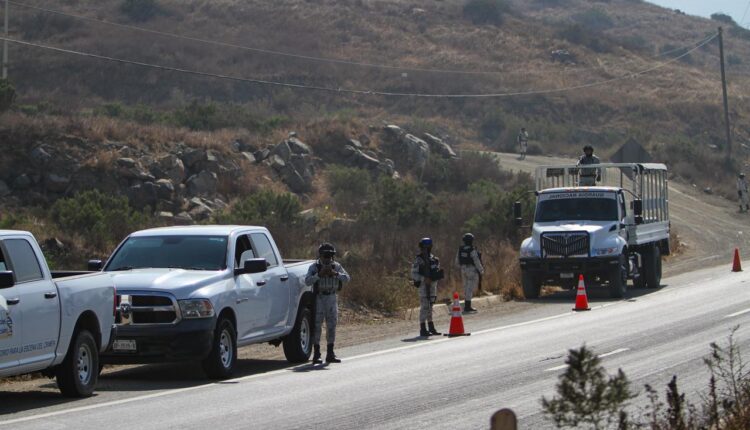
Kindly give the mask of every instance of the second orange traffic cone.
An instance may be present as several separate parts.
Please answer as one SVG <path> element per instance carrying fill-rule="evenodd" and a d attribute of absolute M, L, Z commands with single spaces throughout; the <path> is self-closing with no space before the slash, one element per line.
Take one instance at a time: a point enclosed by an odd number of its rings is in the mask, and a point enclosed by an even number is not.
<path fill-rule="evenodd" d="M 471 333 L 465 333 L 463 324 L 462 313 L 460 304 L 459 300 L 459 296 L 457 292 L 453 294 L 454 301 L 451 312 L 452 314 L 449 331 L 450 332 L 444 335 L 450 337 L 465 336 L 469 336 Z"/>
<path fill-rule="evenodd" d="M 735 248 L 732 273 L 733 272 L 741 272 L 742 270 L 741 266 L 741 262 L 738 248 Z"/>
<path fill-rule="evenodd" d="M 578 282 L 576 301 L 574 311 L 586 311 L 590 310 L 588 303 L 586 291 L 584 281 L 583 275 L 579 275 L 579 284 Z"/>

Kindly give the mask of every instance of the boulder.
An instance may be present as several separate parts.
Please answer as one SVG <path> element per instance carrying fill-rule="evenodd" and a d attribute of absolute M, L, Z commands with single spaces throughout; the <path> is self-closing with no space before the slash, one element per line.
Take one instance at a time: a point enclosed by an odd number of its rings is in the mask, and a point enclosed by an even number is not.
<path fill-rule="evenodd" d="M 290 149 L 293 154 L 302 154 L 309 155 L 313 152 L 310 146 L 306 144 L 297 138 L 295 137 L 290 137 L 286 142 Z"/>
<path fill-rule="evenodd" d="M 348 145 L 357 149 L 362 150 L 364 149 L 364 145 L 359 141 L 361 140 L 353 139 L 349 139 L 348 141 Z"/>
<path fill-rule="evenodd" d="M 253 154 L 257 163 L 259 163 L 267 159 L 270 155 L 270 150 L 266 148 L 266 149 L 259 150 L 257 151 Z"/>
<path fill-rule="evenodd" d="M 25 190 L 29 188 L 33 183 L 32 179 L 26 174 L 21 174 L 14 179 L 12 185 L 13 188 L 19 190 Z"/>
<path fill-rule="evenodd" d="M 116 160 L 116 163 L 119 167 L 127 169 L 131 169 L 136 167 L 137 165 L 137 161 L 132 158 L 124 157 Z"/>
<path fill-rule="evenodd" d="M 62 241 L 55 237 L 51 237 L 46 239 L 42 241 L 41 245 L 45 252 L 60 253 L 66 251 L 67 247 Z"/>
<path fill-rule="evenodd" d="M 411 165 L 417 167 L 423 167 L 426 163 L 429 157 L 430 151 L 429 145 L 423 140 L 411 134 L 405 134 L 402 140 L 406 147 L 407 157 L 408 160 Z"/>
<path fill-rule="evenodd" d="M 131 205 L 136 208 L 141 209 L 147 206 L 155 207 L 158 199 L 157 194 L 157 185 L 152 182 L 146 182 L 144 183 L 135 184 L 127 189 L 126 194 Z"/>
<path fill-rule="evenodd" d="M 161 221 L 169 223 L 173 222 L 173 221 L 175 217 L 173 213 L 168 211 L 161 211 L 157 213 L 157 218 Z"/>
<path fill-rule="evenodd" d="M 191 169 L 195 167 L 198 163 L 206 159 L 206 151 L 202 149 L 194 148 L 187 148 L 181 153 L 180 158 L 186 167 Z"/>
<path fill-rule="evenodd" d="M 45 185 L 48 190 L 54 192 L 65 192 L 70 184 L 70 178 L 66 176 L 53 173 L 50 173 L 45 176 Z"/>
<path fill-rule="evenodd" d="M 35 148 L 31 151 L 30 156 L 32 160 L 36 166 L 43 166 L 50 162 L 53 158 L 51 154 L 47 150 L 44 146 L 40 146 Z"/>
<path fill-rule="evenodd" d="M 273 155 L 269 157 L 268 161 L 271 167 L 278 172 L 286 168 L 286 162 L 278 155 Z"/>
<path fill-rule="evenodd" d="M 387 125 L 389 124 L 385 125 L 383 129 L 388 137 L 392 138 L 393 139 L 400 139 L 403 134 L 404 136 L 404 131 L 399 126 L 395 125 Z"/>
<path fill-rule="evenodd" d="M 249 152 L 241 152 L 242 157 L 247 161 L 251 163 L 255 163 L 256 161 L 255 155 Z"/>
<path fill-rule="evenodd" d="M 446 143 L 441 139 L 429 133 L 424 133 L 423 137 L 425 141 L 429 144 L 431 150 L 436 153 L 446 158 L 458 158 L 456 152 Z"/>
<path fill-rule="evenodd" d="M 214 212 L 212 208 L 202 202 L 199 204 L 194 206 L 189 212 L 190 217 L 194 220 L 201 221 L 209 218 Z"/>
<path fill-rule="evenodd" d="M 174 198 L 175 188 L 172 182 L 168 179 L 161 179 L 156 181 L 156 192 L 157 198 L 170 201 Z"/>
<path fill-rule="evenodd" d="M 193 224 L 193 220 L 191 216 L 188 212 L 183 211 L 176 215 L 173 219 L 174 224 L 179 225 L 189 225 Z"/>
<path fill-rule="evenodd" d="M 297 193 L 303 193 L 308 191 L 312 188 L 310 183 L 297 171 L 291 168 L 286 168 L 281 173 L 281 177 L 285 184 L 289 187 L 292 192 Z"/>
<path fill-rule="evenodd" d="M 271 152 L 271 156 L 278 156 L 281 160 L 286 161 L 291 157 L 292 151 L 288 143 L 288 141 L 284 141 L 275 146 Z"/>
<path fill-rule="evenodd" d="M 218 182 L 218 177 L 216 173 L 205 170 L 188 178 L 186 183 L 188 191 L 191 195 L 211 195 L 216 193 Z"/>
<path fill-rule="evenodd" d="M 186 176 L 186 170 L 183 161 L 174 154 L 168 154 L 158 159 L 156 163 L 152 167 L 151 172 L 156 178 L 163 179 L 170 179 L 174 184 L 178 184 L 184 181 Z"/>

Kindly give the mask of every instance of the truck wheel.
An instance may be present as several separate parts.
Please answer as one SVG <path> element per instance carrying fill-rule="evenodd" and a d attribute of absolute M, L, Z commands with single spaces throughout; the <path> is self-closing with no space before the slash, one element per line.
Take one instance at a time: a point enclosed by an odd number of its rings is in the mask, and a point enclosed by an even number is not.
<path fill-rule="evenodd" d="M 308 361 L 312 348 L 312 315 L 311 310 L 307 307 L 302 307 L 299 313 L 292 332 L 284 338 L 283 343 L 284 354 L 287 360 L 292 363 L 303 363 Z"/>
<path fill-rule="evenodd" d="M 56 370 L 56 382 L 62 394 L 67 397 L 73 397 L 77 398 L 88 397 L 92 395 L 98 380 L 99 359 L 97 345 L 93 335 L 87 330 L 80 330 L 74 336 L 74 338 L 63 361 Z"/>
<path fill-rule="evenodd" d="M 616 269 L 613 270 L 610 276 L 609 282 L 610 296 L 613 298 L 622 298 L 625 296 L 627 289 L 627 272 L 628 274 L 627 266 L 628 262 L 624 255 L 621 255 Z"/>
<path fill-rule="evenodd" d="M 541 285 L 537 278 L 532 274 L 525 271 L 522 275 L 522 288 L 526 299 L 535 299 L 539 297 L 541 288 Z"/>
<path fill-rule="evenodd" d="M 211 352 L 202 362 L 202 366 L 207 376 L 212 379 L 225 379 L 231 377 L 236 363 L 237 354 L 236 331 L 231 321 L 223 317 L 217 324 L 214 336 Z"/>
<path fill-rule="evenodd" d="M 645 280 L 645 285 L 649 288 L 656 288 L 660 287 L 662 274 L 662 265 L 660 248 L 656 245 L 654 245 L 647 250 L 644 254 L 644 266 L 646 267 Z"/>

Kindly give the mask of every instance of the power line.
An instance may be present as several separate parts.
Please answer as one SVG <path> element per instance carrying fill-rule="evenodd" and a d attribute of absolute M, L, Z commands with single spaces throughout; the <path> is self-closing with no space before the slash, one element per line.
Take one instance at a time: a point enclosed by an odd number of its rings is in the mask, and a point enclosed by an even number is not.
<path fill-rule="evenodd" d="M 740 26 L 744 26 L 746 15 L 747 17 L 748 12 L 750 9 L 750 1 L 748 1 L 748 3 L 743 14 L 741 20 L 740 18 L 739 24 Z"/>
<path fill-rule="evenodd" d="M 34 43 L 0 36 L 1 40 L 21 45 L 43 49 L 67 54 L 132 65 L 205 77 L 209 77 L 240 82 L 298 89 L 321 91 L 333 93 L 361 95 L 372 95 L 390 97 L 437 98 L 453 99 L 458 98 L 497 98 L 532 95 L 552 94 L 584 89 L 605 85 L 620 81 L 637 77 L 664 67 L 690 54 L 716 38 L 719 34 L 716 34 L 703 43 L 679 56 L 646 69 L 636 72 L 629 73 L 624 76 L 562 88 L 543 90 L 529 90 L 501 93 L 455 94 L 434 94 L 393 92 L 370 90 L 326 87 L 265 80 L 261 79 L 239 77 L 167 66 L 123 59 Z"/>
<path fill-rule="evenodd" d="M 421 68 L 417 67 L 399 66 L 324 57 L 319 57 L 247 46 L 226 42 L 183 35 L 156 30 L 127 24 L 123 24 L 96 18 L 73 14 L 53 9 L 46 8 L 13 1 L 8 1 L 12 5 L 57 15 L 112 26 L 129 30 L 138 31 L 173 38 L 212 45 L 232 48 L 259 53 L 286 57 L 310 61 L 362 67 L 404 71 L 449 74 L 482 75 L 495 75 L 509 73 L 506 71 L 460 70 L 450 69 Z M 684 47 L 676 48 L 660 53 L 652 58 L 658 58 L 693 47 L 695 43 Z M 571 68 L 563 72 L 577 73 L 584 70 L 602 69 L 608 66 L 596 66 L 592 67 Z M 638 61 L 634 59 L 623 61 L 623 64 Z"/>

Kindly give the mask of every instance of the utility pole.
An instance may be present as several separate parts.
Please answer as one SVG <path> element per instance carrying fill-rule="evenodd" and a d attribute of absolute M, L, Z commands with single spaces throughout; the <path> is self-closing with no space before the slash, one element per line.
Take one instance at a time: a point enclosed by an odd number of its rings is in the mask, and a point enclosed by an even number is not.
<path fill-rule="evenodd" d="M 727 147 L 726 157 L 727 166 L 731 166 L 732 144 L 729 117 L 728 99 L 724 55 L 723 34 L 723 27 L 718 27 L 718 35 L 720 52 L 721 72 L 723 95 L 724 116 L 726 133 Z"/>
<path fill-rule="evenodd" d="M 9 34 L 9 0 L 4 0 L 4 33 L 6 40 L 3 41 L 3 46 L 2 69 L 2 79 L 7 79 L 8 75 L 8 43 L 7 39 Z"/>

